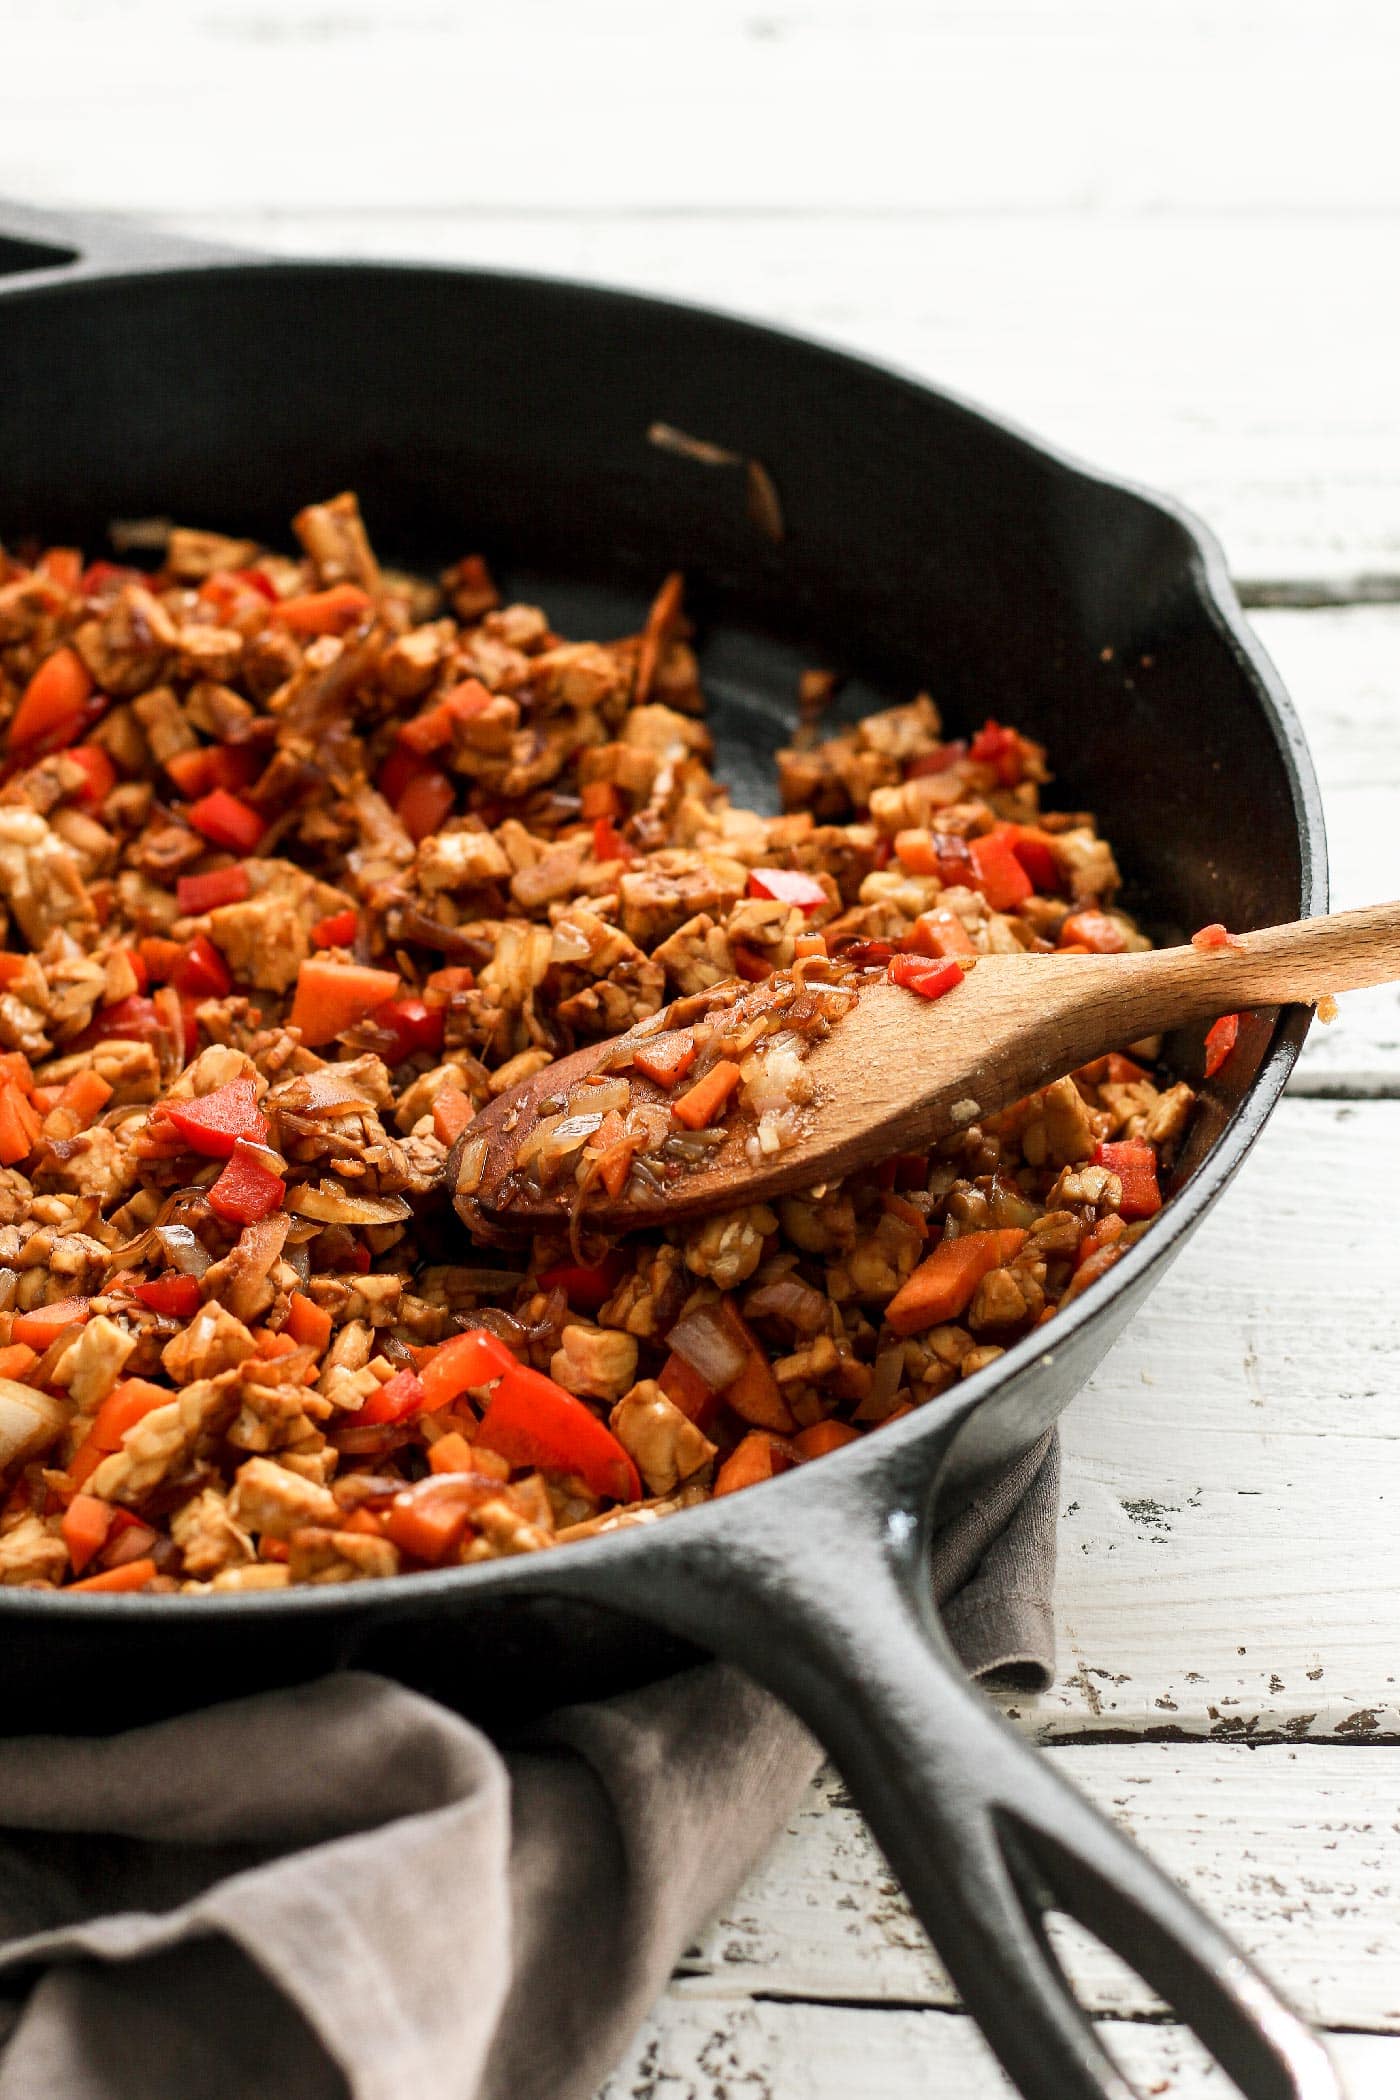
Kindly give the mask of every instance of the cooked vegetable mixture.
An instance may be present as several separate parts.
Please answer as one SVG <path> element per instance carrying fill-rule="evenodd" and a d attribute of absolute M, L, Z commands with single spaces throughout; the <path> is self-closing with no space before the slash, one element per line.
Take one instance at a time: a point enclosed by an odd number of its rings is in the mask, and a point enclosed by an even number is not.
<path fill-rule="evenodd" d="M 1043 750 L 997 722 L 950 742 L 927 695 L 819 742 L 829 674 L 803 679 L 803 731 L 779 761 L 785 816 L 734 809 L 716 782 L 678 577 L 667 579 L 639 636 L 566 642 L 537 606 L 501 603 L 485 563 L 467 556 L 434 585 L 380 568 L 351 495 L 300 512 L 296 560 L 213 532 L 169 528 L 151 572 L 52 547 L 0 552 L 0 901 L 0 1583 L 89 1590 L 224 1591 L 355 1580 L 534 1550 L 706 1501 L 832 1451 L 979 1369 L 1105 1271 L 1160 1207 L 1159 1176 L 1190 1120 L 1192 1089 L 1153 1077 L 1154 1044 L 1131 1046 L 935 1147 L 845 1183 L 600 1247 L 573 1234 L 474 1248 L 446 1200 L 444 1161 L 483 1104 L 569 1049 L 631 1029 L 681 998 L 691 1026 L 635 1049 L 648 1100 L 615 1093 L 543 1127 L 533 1170 L 597 1178 L 615 1195 L 741 1111 L 761 1152 L 783 1144 L 802 1101 L 800 1038 L 839 1019 L 842 985 L 875 966 L 933 998 L 980 952 L 1144 948 L 1090 815 L 1040 812 Z"/>

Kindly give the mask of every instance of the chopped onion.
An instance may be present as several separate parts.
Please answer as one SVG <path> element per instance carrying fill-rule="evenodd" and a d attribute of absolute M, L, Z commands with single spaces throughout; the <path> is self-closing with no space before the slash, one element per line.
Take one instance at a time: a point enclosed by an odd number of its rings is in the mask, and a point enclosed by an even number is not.
<path fill-rule="evenodd" d="M 786 1320 L 798 1334 L 816 1335 L 828 1325 L 828 1302 L 821 1293 L 795 1276 L 785 1275 L 760 1286 L 745 1301 L 745 1314 L 751 1318 L 773 1317 Z"/>
<path fill-rule="evenodd" d="M 630 1083 L 624 1078 L 614 1078 L 595 1083 L 585 1081 L 573 1090 L 567 1104 L 570 1115 L 596 1112 L 601 1116 L 615 1110 L 624 1110 L 629 1106 L 631 1092 Z"/>
<path fill-rule="evenodd" d="M 546 1139 L 564 1119 L 562 1114 L 542 1116 L 518 1147 L 515 1160 L 516 1168 L 523 1169 L 529 1165 L 540 1151 Z"/>
<path fill-rule="evenodd" d="M 537 1149 L 542 1164 L 547 1165 L 578 1151 L 599 1128 L 603 1120 L 603 1113 L 595 1113 L 570 1115 L 557 1121 L 545 1140 Z"/>
<path fill-rule="evenodd" d="M 331 1179 L 323 1179 L 318 1187 L 303 1186 L 287 1191 L 287 1208 L 295 1214 L 315 1219 L 322 1223 L 355 1226 L 375 1226 L 399 1223 L 411 1217 L 411 1206 L 401 1196 L 365 1197 L 353 1194 Z"/>
<path fill-rule="evenodd" d="M 155 1228 L 149 1228 L 136 1237 L 112 1251 L 108 1256 L 108 1269 L 120 1271 L 139 1264 L 147 1258 L 151 1251 L 152 1243 L 156 1236 Z"/>
<path fill-rule="evenodd" d="M 881 1350 L 875 1358 L 871 1390 L 864 1405 L 877 1420 L 888 1409 L 900 1384 L 904 1371 L 904 1353 L 902 1344 L 896 1343 Z"/>
<path fill-rule="evenodd" d="M 55 1440 L 67 1424 L 71 1410 L 68 1403 L 11 1379 L 0 1379 L 0 1471 L 39 1452 Z"/>
<path fill-rule="evenodd" d="M 747 1360 L 747 1352 L 742 1341 L 729 1327 L 716 1306 L 704 1305 L 684 1315 L 671 1329 L 667 1338 L 669 1347 L 692 1367 L 712 1392 L 722 1391 L 738 1377 Z"/>
<path fill-rule="evenodd" d="M 458 1172 L 458 1191 L 463 1194 L 471 1194 L 480 1186 L 489 1153 L 489 1141 L 486 1137 L 478 1136 L 467 1141 L 460 1154 Z"/>
<path fill-rule="evenodd" d="M 211 1256 L 191 1228 L 182 1224 L 156 1226 L 153 1231 L 173 1265 L 182 1273 L 201 1279 L 211 1264 Z"/>

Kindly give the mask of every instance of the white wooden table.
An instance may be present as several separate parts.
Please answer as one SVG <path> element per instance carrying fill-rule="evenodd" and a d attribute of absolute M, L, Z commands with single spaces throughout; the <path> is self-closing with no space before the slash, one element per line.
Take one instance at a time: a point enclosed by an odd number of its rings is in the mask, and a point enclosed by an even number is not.
<path fill-rule="evenodd" d="M 0 191 L 38 203 L 145 211 L 181 228 L 280 250 L 413 255 L 586 275 L 749 311 L 859 346 L 999 408 L 1091 460 L 1174 491 L 1210 519 L 1305 720 L 1325 786 L 1338 905 L 1400 893 L 1400 458 L 1393 10 L 1381 0 L 980 4 L 975 0 L 514 1 L 508 9 L 392 0 L 0 0 Z M 1333 2037 L 1356 2096 L 1400 2092 L 1400 1635 L 1394 1197 L 1400 1182 L 1400 996 L 1389 990 L 1348 999 L 1335 1029 L 1315 1031 L 1287 1099 L 1243 1175 L 1066 1419 L 1057 1686 L 1014 1717 L 1226 1923 Z M 608 2100 L 973 2100 L 1005 2089 L 859 1822 L 831 1778 L 820 1781 L 767 1861 L 701 1937 L 607 2090 Z M 1088 1945 L 1071 1964 L 1124 2067 L 1153 2093 L 1222 2092 L 1134 1978 Z"/>

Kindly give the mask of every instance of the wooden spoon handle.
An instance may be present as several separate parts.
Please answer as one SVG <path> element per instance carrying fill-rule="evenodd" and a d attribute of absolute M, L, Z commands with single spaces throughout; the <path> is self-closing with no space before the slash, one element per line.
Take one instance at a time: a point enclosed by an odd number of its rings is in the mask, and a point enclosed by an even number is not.
<path fill-rule="evenodd" d="M 1116 987 L 1131 1004 L 1136 1035 L 1146 1035 L 1243 1007 L 1315 1002 L 1326 995 L 1400 979 L 1400 902 L 1390 902 L 1256 931 L 1237 937 L 1243 945 L 1202 951 L 1189 946 L 1104 960 L 1105 988 Z"/>

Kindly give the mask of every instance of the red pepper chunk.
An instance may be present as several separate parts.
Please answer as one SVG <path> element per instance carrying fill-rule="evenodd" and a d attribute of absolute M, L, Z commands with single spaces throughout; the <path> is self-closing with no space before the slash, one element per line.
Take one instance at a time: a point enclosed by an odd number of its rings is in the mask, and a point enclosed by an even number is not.
<path fill-rule="evenodd" d="M 196 1001 L 207 998 L 224 998 L 232 988 L 232 977 L 221 954 L 205 934 L 197 934 L 181 951 L 171 966 L 168 980 L 185 1000 Z"/>
<path fill-rule="evenodd" d="M 9 726 L 7 741 L 12 751 L 33 755 L 26 747 L 56 748 L 73 740 L 86 718 L 87 704 L 93 691 L 93 679 L 82 660 L 71 647 L 64 645 L 45 658 L 29 680 Z"/>
<path fill-rule="evenodd" d="M 629 861 L 635 858 L 635 850 L 617 829 L 610 818 L 604 816 L 594 819 L 592 826 L 593 855 L 601 864 L 618 860 Z"/>
<path fill-rule="evenodd" d="M 1124 1140 L 1100 1144 L 1093 1155 L 1093 1164 L 1103 1167 L 1119 1179 L 1123 1191 L 1117 1212 L 1126 1220 L 1144 1219 L 1153 1215 L 1162 1208 L 1162 1199 L 1158 1183 L 1156 1154 L 1151 1144 L 1142 1140 Z"/>
<path fill-rule="evenodd" d="M 1238 936 L 1234 935 L 1220 922 L 1213 922 L 1201 928 L 1191 936 L 1191 945 L 1206 952 L 1227 948 L 1243 950 L 1245 944 Z"/>
<path fill-rule="evenodd" d="M 518 1466 L 578 1475 L 595 1494 L 620 1502 L 639 1501 L 642 1488 L 635 1464 L 621 1444 L 582 1402 L 542 1373 L 513 1362 L 494 1390 L 474 1440 Z"/>
<path fill-rule="evenodd" d="M 989 718 L 971 741 L 967 755 L 975 762 L 988 765 L 994 770 L 999 784 L 1005 787 L 1017 786 L 1024 775 L 1024 746 L 1017 732 Z"/>
<path fill-rule="evenodd" d="M 182 1274 L 172 1274 L 135 1286 L 135 1295 L 141 1303 L 162 1317 L 189 1318 L 198 1312 L 203 1302 L 201 1287 L 196 1277 Z"/>
<path fill-rule="evenodd" d="M 354 940 L 358 925 L 358 915 L 352 906 L 342 911 L 328 915 L 316 923 L 311 930 L 312 943 L 318 947 L 349 946 Z"/>
<path fill-rule="evenodd" d="M 888 965 L 888 975 L 891 981 L 908 989 L 929 1000 L 938 999 L 963 983 L 964 972 L 957 961 L 932 962 L 916 955 L 900 955 L 893 958 Z"/>
<path fill-rule="evenodd" d="M 164 761 L 165 769 L 186 799 L 193 801 L 220 789 L 235 794 L 252 783 L 263 769 L 264 756 L 252 745 L 198 747 L 174 753 Z"/>
<path fill-rule="evenodd" d="M 449 776 L 435 767 L 414 773 L 396 800 L 396 814 L 415 844 L 436 832 L 451 813 L 455 802 L 455 790 Z"/>
<path fill-rule="evenodd" d="M 189 806 L 188 817 L 193 827 L 212 842 L 233 852 L 251 853 L 261 841 L 265 827 L 262 817 L 246 803 L 223 788 L 217 788 Z"/>
<path fill-rule="evenodd" d="M 423 1411 L 426 1401 L 425 1387 L 421 1379 L 412 1370 L 402 1369 L 393 1375 L 368 1398 L 353 1418 L 355 1426 L 392 1425 L 409 1419 Z"/>
<path fill-rule="evenodd" d="M 906 779 L 911 780 L 935 775 L 945 771 L 967 755 L 967 744 L 961 740 L 938 745 L 931 751 L 913 760 L 906 769 Z"/>
<path fill-rule="evenodd" d="M 385 1062 L 394 1066 L 422 1050 L 435 1055 L 442 1049 L 444 1038 L 444 1013 L 441 1007 L 429 1005 L 421 999 L 407 998 L 388 1001 L 369 1016 L 370 1024 L 385 1031 L 392 1039 L 383 1052 Z"/>
<path fill-rule="evenodd" d="M 798 870 L 761 868 L 752 870 L 749 875 L 747 889 L 750 897 L 780 901 L 810 914 L 829 902 L 827 892 L 819 881 Z"/>
<path fill-rule="evenodd" d="M 79 744 L 70 750 L 68 756 L 81 766 L 86 777 L 78 798 L 87 805 L 101 804 L 117 783 L 117 771 L 107 752 L 98 744 Z"/>
<path fill-rule="evenodd" d="M 240 1139 L 264 1147 L 268 1141 L 268 1126 L 259 1109 L 253 1080 L 243 1078 L 188 1101 L 166 1102 L 162 1113 L 189 1147 L 210 1157 L 231 1157 Z"/>
<path fill-rule="evenodd" d="M 600 1308 L 621 1282 L 625 1264 L 621 1255 L 615 1251 L 597 1265 L 560 1264 L 541 1272 L 537 1280 L 540 1287 L 547 1291 L 557 1288 L 562 1290 L 571 1307 L 592 1310 Z"/>
<path fill-rule="evenodd" d="M 282 1178 L 259 1158 L 257 1150 L 241 1137 L 235 1144 L 224 1169 L 208 1192 L 209 1207 L 228 1222 L 243 1226 L 273 1214 L 283 1203 L 285 1190 Z"/>
<path fill-rule="evenodd" d="M 983 837 L 974 839 L 969 844 L 969 854 L 972 866 L 972 886 L 980 890 L 993 911 L 1008 912 L 1033 894 L 1033 883 L 1018 857 L 1008 831 L 999 828 Z"/>
<path fill-rule="evenodd" d="M 1233 1052 L 1238 1038 L 1240 1018 L 1237 1012 L 1220 1017 L 1206 1034 L 1204 1076 L 1211 1079 L 1218 1072 Z"/>
<path fill-rule="evenodd" d="M 247 900 L 252 892 L 247 867 L 240 863 L 206 873 L 179 877 L 176 888 L 178 908 L 182 915 L 199 916 L 227 905 Z"/>
<path fill-rule="evenodd" d="M 1014 826 L 1009 834 L 1012 850 L 1036 890 L 1043 893 L 1053 893 L 1060 888 L 1060 873 L 1046 834 L 1032 827 Z"/>
<path fill-rule="evenodd" d="M 487 1329 L 470 1329 L 443 1342 L 420 1366 L 420 1375 L 425 1393 L 425 1406 L 428 1412 L 438 1412 L 469 1389 L 489 1385 L 517 1366 L 517 1360 L 506 1344 Z"/>

